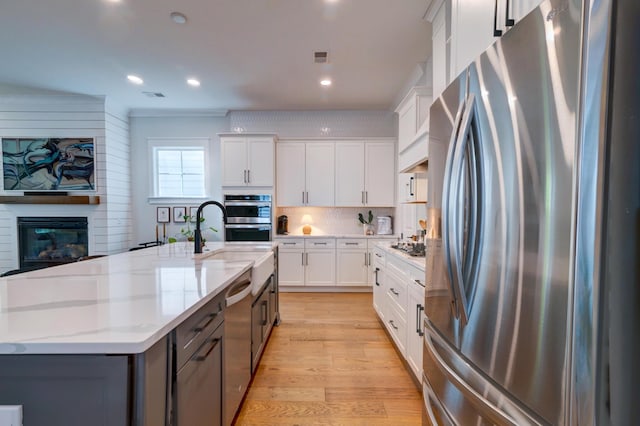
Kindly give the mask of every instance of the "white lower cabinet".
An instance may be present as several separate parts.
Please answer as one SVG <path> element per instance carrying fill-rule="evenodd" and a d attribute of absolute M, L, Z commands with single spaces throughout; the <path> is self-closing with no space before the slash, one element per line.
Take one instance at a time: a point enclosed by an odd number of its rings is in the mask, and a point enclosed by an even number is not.
<path fill-rule="evenodd" d="M 380 260 L 384 250 L 374 253 L 374 245 L 380 241 L 389 241 L 389 239 L 347 238 L 334 237 L 322 238 L 295 238 L 288 237 L 273 239 L 279 242 L 279 283 L 281 287 L 358 287 L 362 288 L 373 287 L 376 281 L 376 274 L 379 278 L 382 274 L 376 271 L 375 262 Z"/>
<path fill-rule="evenodd" d="M 424 271 L 412 263 L 390 253 L 379 247 L 375 247 L 373 264 L 377 277 L 373 287 L 373 306 L 387 330 L 398 350 L 405 358 L 416 379 L 420 382 L 422 374 L 423 336 L 424 304 Z"/>
<path fill-rule="evenodd" d="M 335 277 L 335 266 L 336 262 L 335 257 L 335 239 L 331 238 L 327 239 L 305 239 L 305 286 L 336 286 Z"/>
<path fill-rule="evenodd" d="M 337 275 L 336 282 L 338 286 L 369 286 L 369 263 L 367 245 L 367 239 L 345 239 L 339 238 L 337 241 L 337 250 L 336 254 L 337 262 Z"/>
<path fill-rule="evenodd" d="M 275 239 L 280 243 L 279 250 L 279 286 L 284 288 L 289 287 L 314 286 L 335 286 L 336 279 L 335 269 L 336 259 L 334 238 L 321 239 L 288 238 L 284 239 Z"/>
<path fill-rule="evenodd" d="M 407 294 L 406 283 L 399 277 L 389 269 L 387 263 L 387 268 L 385 272 L 386 290 L 386 305 L 384 309 L 385 315 L 385 325 L 394 340 L 399 351 L 402 355 L 406 357 L 406 306 Z"/>
<path fill-rule="evenodd" d="M 383 249 L 378 247 L 373 247 L 373 258 L 372 262 L 373 270 L 373 304 L 374 308 L 384 323 L 385 317 L 383 308 L 385 305 L 386 290 L 385 277 L 385 253 Z"/>
<path fill-rule="evenodd" d="M 424 302 L 425 298 L 424 287 L 414 281 L 409 284 L 407 308 L 407 330 L 406 353 L 406 358 L 407 362 L 415 374 L 416 378 L 422 378 L 423 337 Z"/>
<path fill-rule="evenodd" d="M 281 287 L 300 286 L 304 285 L 305 278 L 304 257 L 304 239 L 288 239 L 285 241 L 280 241 L 278 260 L 278 276 L 279 280 L 278 285 Z"/>

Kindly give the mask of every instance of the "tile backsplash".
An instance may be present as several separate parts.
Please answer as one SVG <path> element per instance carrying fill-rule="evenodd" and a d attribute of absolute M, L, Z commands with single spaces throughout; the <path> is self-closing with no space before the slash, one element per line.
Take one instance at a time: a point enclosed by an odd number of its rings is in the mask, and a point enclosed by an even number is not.
<path fill-rule="evenodd" d="M 374 217 L 373 224 L 375 229 L 377 216 L 392 216 L 392 231 L 396 233 L 394 216 L 395 212 L 395 208 L 372 208 L 364 207 L 360 208 L 342 207 L 278 207 L 276 210 L 276 218 L 281 215 L 286 215 L 288 218 L 288 227 L 290 235 L 302 235 L 302 228 L 304 224 L 302 221 L 304 215 L 309 215 L 312 220 L 310 224 L 312 228 L 311 235 L 364 234 L 363 227 L 358 220 L 358 213 L 362 213 L 366 218 L 370 209 Z"/>

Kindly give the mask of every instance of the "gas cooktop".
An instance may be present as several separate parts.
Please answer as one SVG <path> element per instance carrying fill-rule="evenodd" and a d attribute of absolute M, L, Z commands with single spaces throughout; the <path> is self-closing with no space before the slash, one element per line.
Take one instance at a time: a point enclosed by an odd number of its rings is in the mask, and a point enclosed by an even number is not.
<path fill-rule="evenodd" d="M 396 243 L 398 244 L 393 244 L 389 247 L 401 251 L 410 256 L 417 257 L 425 257 L 425 245 L 422 243 Z"/>

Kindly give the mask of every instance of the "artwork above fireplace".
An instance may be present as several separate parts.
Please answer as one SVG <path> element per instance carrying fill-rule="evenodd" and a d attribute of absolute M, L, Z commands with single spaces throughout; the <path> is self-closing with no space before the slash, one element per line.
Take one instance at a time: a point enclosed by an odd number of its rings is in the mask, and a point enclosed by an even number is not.
<path fill-rule="evenodd" d="M 95 183 L 94 138 L 2 138 L 3 170 L 4 191 L 95 191 Z"/>

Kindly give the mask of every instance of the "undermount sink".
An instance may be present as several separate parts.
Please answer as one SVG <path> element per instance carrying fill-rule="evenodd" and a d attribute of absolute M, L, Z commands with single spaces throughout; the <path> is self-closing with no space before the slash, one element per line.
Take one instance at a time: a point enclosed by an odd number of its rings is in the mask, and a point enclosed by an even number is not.
<path fill-rule="evenodd" d="M 214 252 L 203 257 L 207 259 L 218 259 L 228 261 L 254 261 L 251 273 L 252 288 L 252 292 L 255 296 L 262 287 L 265 282 L 274 272 L 274 255 L 273 251 L 246 251 L 224 250 Z"/>

